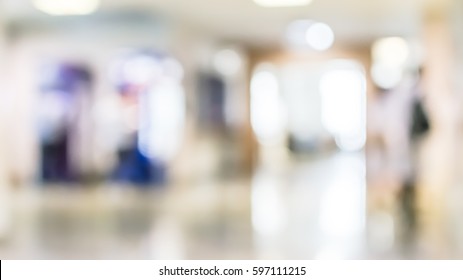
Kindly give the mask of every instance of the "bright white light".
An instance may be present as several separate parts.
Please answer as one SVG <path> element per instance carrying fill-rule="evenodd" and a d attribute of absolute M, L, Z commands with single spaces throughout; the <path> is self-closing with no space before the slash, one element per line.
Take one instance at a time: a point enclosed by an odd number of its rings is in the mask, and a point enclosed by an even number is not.
<path fill-rule="evenodd" d="M 129 81 L 136 83 L 147 84 L 150 89 L 140 95 L 140 107 L 138 143 L 141 152 L 149 158 L 154 158 L 165 161 L 171 160 L 176 154 L 180 146 L 183 133 L 185 114 L 185 98 L 183 89 L 181 85 L 181 78 L 183 75 L 183 69 L 179 62 L 172 58 L 167 58 L 159 62 L 151 57 L 145 56 L 141 56 L 128 62 L 124 68 L 125 74 Z"/>
<path fill-rule="evenodd" d="M 321 201 L 320 218 L 320 225 L 322 230 L 327 237 L 343 240 L 352 238 L 361 234 L 365 228 L 365 203 L 366 181 L 366 169 L 364 159 L 357 155 L 347 154 L 342 154 L 337 156 L 334 163 L 336 166 L 331 177 L 332 182 L 330 183 L 323 196 Z"/>
<path fill-rule="evenodd" d="M 321 216 L 320 220 L 322 229 L 325 233 L 336 236 L 342 236 L 347 235 L 347 236 L 358 233 L 363 229 L 362 218 L 358 210 L 362 202 L 361 199 L 361 194 L 358 189 L 352 189 L 352 187 L 359 188 L 355 185 L 346 187 L 346 181 L 341 181 L 340 179 L 332 189 L 328 190 L 323 198 L 322 202 Z M 352 178 L 346 177 L 351 180 L 356 178 Z"/>
<path fill-rule="evenodd" d="M 225 76 L 232 76 L 238 73 L 242 65 L 242 60 L 240 56 L 235 50 L 229 49 L 224 49 L 226 50 L 222 50 L 215 55 L 213 65 L 214 63 L 214 66 L 218 72 Z"/>
<path fill-rule="evenodd" d="M 403 70 L 399 67 L 393 67 L 393 66 L 381 63 L 375 63 L 372 67 L 371 72 L 372 78 L 376 85 L 384 89 L 391 89 L 397 86 L 402 81 L 403 75 Z"/>
<path fill-rule="evenodd" d="M 291 47 L 301 48 L 305 48 L 309 47 L 312 49 L 319 51 L 323 51 L 329 49 L 333 45 L 335 38 L 333 31 L 327 24 L 310 20 L 298 20 L 291 23 L 288 27 L 286 31 L 286 38 L 288 42 Z"/>
<path fill-rule="evenodd" d="M 305 34 L 305 38 L 310 47 L 316 50 L 321 51 L 329 49 L 333 45 L 334 41 L 334 34 L 331 28 L 326 24 L 317 22 L 311 25 L 307 30 Z"/>
<path fill-rule="evenodd" d="M 72 15 L 87 15 L 95 12 L 99 8 L 100 2 L 99 0 L 33 0 L 34 6 L 39 10 L 43 12 L 48 14 L 57 16 Z"/>
<path fill-rule="evenodd" d="M 324 74 L 320 82 L 320 91 L 322 98 L 322 122 L 324 126 L 336 139 L 336 143 L 342 150 L 351 151 L 359 150 L 365 145 L 366 137 L 366 108 L 365 99 L 366 101 L 365 76 L 360 70 L 353 68 L 349 68 L 332 70 Z"/>
<path fill-rule="evenodd" d="M 313 1 L 311 0 L 252 0 L 258 5 L 264 7 L 291 7 L 304 6 L 308 5 Z"/>
<path fill-rule="evenodd" d="M 279 141 L 283 135 L 285 127 L 286 119 L 283 105 L 279 91 L 279 87 L 277 77 L 271 71 L 260 71 L 253 75 L 251 83 L 251 123 L 254 131 L 260 143 L 264 145 L 271 145 Z"/>
<path fill-rule="evenodd" d="M 401 82 L 404 69 L 407 63 L 409 63 L 411 58 L 410 51 L 410 46 L 405 39 L 398 37 L 390 37 L 377 40 L 373 45 L 372 50 L 373 65 L 371 72 L 373 81 L 380 87 L 386 89 L 390 89 L 396 87 Z"/>
<path fill-rule="evenodd" d="M 410 54 L 409 44 L 403 38 L 397 37 L 391 37 L 389 38 L 384 38 L 376 41 L 373 45 L 372 50 L 372 54 L 374 63 L 380 63 L 394 68 L 399 67 L 399 68 L 404 66 L 408 59 Z"/>
<path fill-rule="evenodd" d="M 142 95 L 140 100 L 141 108 L 139 135 L 139 147 L 141 152 L 148 157 L 168 161 L 174 157 L 180 146 L 182 137 L 185 117 L 185 103 L 183 90 L 180 85 L 168 80 L 168 83 L 159 84 L 150 91 Z"/>
<path fill-rule="evenodd" d="M 321 121 L 321 97 L 318 91 L 318 78 L 319 73 L 317 68 L 306 65 L 295 64 L 284 66 L 281 72 L 281 80 L 282 88 L 281 92 L 284 93 L 284 99 L 288 109 L 288 130 L 296 142 L 311 144 L 317 143 L 324 131 Z"/>

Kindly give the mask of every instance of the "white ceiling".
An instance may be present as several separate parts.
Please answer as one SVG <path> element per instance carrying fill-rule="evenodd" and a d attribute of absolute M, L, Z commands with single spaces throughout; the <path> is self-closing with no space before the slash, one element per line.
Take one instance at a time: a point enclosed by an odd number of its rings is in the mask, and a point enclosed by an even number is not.
<path fill-rule="evenodd" d="M 266 46 L 278 44 L 288 23 L 296 19 L 311 19 L 323 21 L 331 25 L 337 37 L 337 41 L 352 44 L 360 44 L 368 42 L 377 37 L 394 35 L 411 36 L 419 32 L 419 22 L 424 4 L 431 1 L 442 2 L 438 0 L 313 0 L 312 4 L 306 7 L 288 8 L 267 8 L 259 7 L 250 0 L 103 0 L 101 11 L 108 12 L 129 10 L 137 10 L 151 13 L 155 15 L 162 15 L 180 24 L 187 24 L 231 41 L 236 41 L 252 45 Z M 7 13 L 16 20 L 30 19 L 41 15 L 32 6 L 29 0 L 4 0 L 7 5 Z"/>

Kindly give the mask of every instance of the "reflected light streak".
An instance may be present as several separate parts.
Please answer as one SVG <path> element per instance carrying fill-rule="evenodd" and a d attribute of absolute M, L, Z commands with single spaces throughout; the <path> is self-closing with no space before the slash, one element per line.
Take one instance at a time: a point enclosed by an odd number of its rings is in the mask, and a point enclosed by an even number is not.
<path fill-rule="evenodd" d="M 266 237 L 271 237 L 276 235 L 281 232 L 287 221 L 285 209 L 282 200 L 282 195 L 278 187 L 278 181 L 268 173 L 262 171 L 257 173 L 253 181 L 252 192 L 252 224 L 255 231 L 260 235 Z"/>
<path fill-rule="evenodd" d="M 320 222 L 320 226 L 324 234 L 330 237 L 341 238 L 349 238 L 359 235 L 364 231 L 365 223 L 365 215 L 366 169 L 364 160 L 357 155 L 353 154 L 341 154 L 336 157 L 336 166 L 332 176 L 332 180 L 324 194 L 321 201 Z"/>
<path fill-rule="evenodd" d="M 185 238 L 182 232 L 183 232 L 180 225 L 176 220 L 175 217 L 165 217 L 158 221 L 155 225 L 151 233 L 149 242 L 150 248 L 151 258 L 155 259 L 166 260 L 177 260 L 185 258 Z"/>
<path fill-rule="evenodd" d="M 320 209 L 319 224 L 321 232 L 321 246 L 319 252 L 316 256 L 317 259 L 351 259 L 359 254 L 362 246 L 363 235 L 365 231 L 366 215 L 366 165 L 364 155 L 359 153 L 340 153 L 333 159 L 331 179 L 322 195 L 320 203 Z"/>

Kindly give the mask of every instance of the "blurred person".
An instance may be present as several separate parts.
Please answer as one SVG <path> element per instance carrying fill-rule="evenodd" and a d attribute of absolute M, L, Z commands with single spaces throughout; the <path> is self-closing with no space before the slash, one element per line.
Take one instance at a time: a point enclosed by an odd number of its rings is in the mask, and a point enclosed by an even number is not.
<path fill-rule="evenodd" d="M 414 249 L 418 224 L 416 211 L 417 179 L 419 175 L 419 165 L 418 161 L 420 142 L 431 128 L 424 104 L 424 96 L 421 80 L 423 69 L 421 68 L 415 72 L 404 78 L 398 87 L 390 90 L 381 90 L 378 102 L 373 104 L 371 113 L 374 131 L 377 135 L 382 155 L 379 164 L 379 173 L 374 174 L 380 178 L 385 187 L 380 195 L 381 205 L 390 211 L 399 211 L 399 235 L 402 242 L 401 247 L 405 255 L 412 253 Z"/>
<path fill-rule="evenodd" d="M 412 73 L 404 78 L 397 87 L 389 90 L 381 89 L 379 95 L 377 102 L 370 107 L 370 129 L 374 130 L 382 150 L 383 157 L 382 161 L 389 175 L 393 177 L 401 186 L 403 181 L 407 180 L 414 177 L 416 172 L 416 145 L 422 137 L 430 128 L 429 122 L 426 111 L 423 104 L 424 98 L 421 83 L 421 77 L 423 70 L 420 68 L 416 73 Z"/>
<path fill-rule="evenodd" d="M 116 181 L 127 182 L 139 185 L 147 185 L 155 181 L 155 169 L 149 158 L 140 151 L 138 144 L 140 106 L 139 101 L 139 95 L 144 93 L 144 89 L 133 85 L 128 84 L 120 87 L 120 98 L 122 106 L 122 111 L 126 113 L 123 114 L 121 126 L 125 128 L 125 130 L 120 132 L 117 154 L 118 160 L 116 167 L 111 177 Z"/>
<path fill-rule="evenodd" d="M 177 154 L 182 138 L 184 121 L 185 99 L 182 83 L 183 75 L 183 69 L 180 63 L 170 55 L 147 49 L 141 49 L 127 54 L 122 60 L 115 73 L 116 86 L 119 93 L 119 98 L 123 115 L 120 120 L 122 128 L 119 132 L 118 141 L 118 161 L 111 177 L 117 181 L 135 184 L 139 186 L 162 185 L 167 182 L 169 173 L 167 169 Z"/>
<path fill-rule="evenodd" d="M 200 73 L 198 80 L 198 106 L 197 110 L 198 114 L 197 118 L 199 126 L 198 128 L 201 133 L 204 143 L 207 143 L 211 156 L 214 155 L 214 159 L 211 163 L 211 173 L 216 173 L 220 176 L 228 176 L 227 172 L 232 173 L 233 168 L 233 164 L 229 162 L 230 158 L 229 153 L 234 151 L 234 147 L 230 140 L 232 137 L 232 132 L 226 120 L 227 86 L 223 77 L 217 75 L 206 73 Z"/>
<path fill-rule="evenodd" d="M 90 106 L 90 99 L 89 94 L 92 83 L 92 76 L 87 67 L 64 63 L 60 63 L 52 66 L 45 71 L 41 87 L 42 92 L 39 116 L 39 132 L 41 144 L 41 179 L 46 182 L 68 182 L 76 180 L 81 175 L 85 172 L 86 158 L 85 160 L 89 129 L 88 111 Z"/>

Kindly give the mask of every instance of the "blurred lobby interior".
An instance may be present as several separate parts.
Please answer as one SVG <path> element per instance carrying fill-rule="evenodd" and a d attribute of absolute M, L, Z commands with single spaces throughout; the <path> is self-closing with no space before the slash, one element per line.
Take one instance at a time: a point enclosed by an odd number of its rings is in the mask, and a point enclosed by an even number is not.
<path fill-rule="evenodd" d="M 463 102 L 463 1 L 451 0 L 89 0 L 0 0 L 0 121 L 0 259 L 459 259 L 463 258 L 463 116 L 460 109 Z"/>

